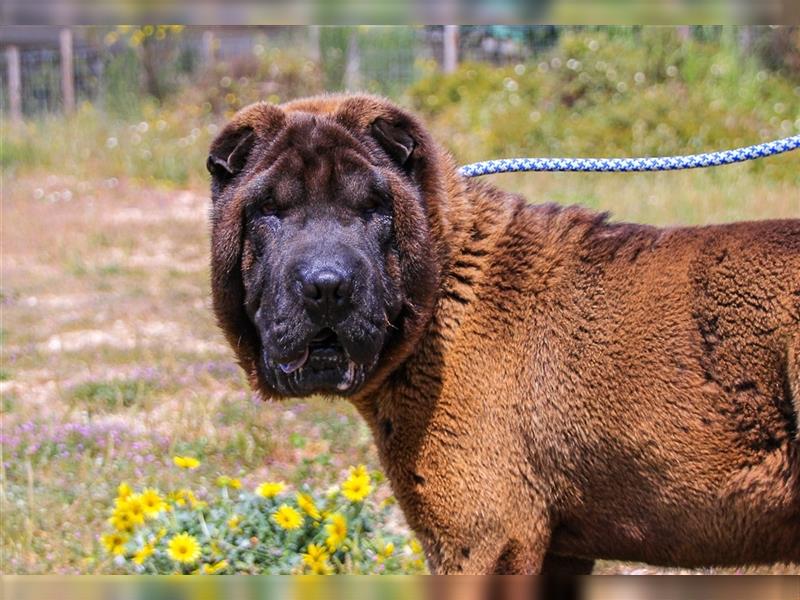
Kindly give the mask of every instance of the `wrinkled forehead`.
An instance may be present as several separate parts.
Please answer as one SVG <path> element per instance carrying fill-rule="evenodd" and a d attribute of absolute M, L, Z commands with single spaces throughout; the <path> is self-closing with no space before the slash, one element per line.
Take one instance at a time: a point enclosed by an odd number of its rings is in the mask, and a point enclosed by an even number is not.
<path fill-rule="evenodd" d="M 331 118 L 303 113 L 290 114 L 285 128 L 272 145 L 265 160 L 262 184 L 269 185 L 278 195 L 292 197 L 302 194 L 311 196 L 334 193 L 357 197 L 371 192 L 376 188 L 385 188 L 386 184 L 377 167 L 371 160 L 367 147 L 349 131 Z"/>

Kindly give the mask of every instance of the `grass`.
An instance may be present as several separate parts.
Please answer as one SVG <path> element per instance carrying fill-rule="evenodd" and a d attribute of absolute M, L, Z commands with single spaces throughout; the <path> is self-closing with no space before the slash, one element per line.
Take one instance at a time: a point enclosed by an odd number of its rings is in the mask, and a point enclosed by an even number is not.
<path fill-rule="evenodd" d="M 207 144 L 225 117 L 194 109 L 189 102 L 175 108 L 144 103 L 135 119 L 125 123 L 86 105 L 71 119 L 50 119 L 9 131 L 3 142 L 2 301 L 2 426 L 0 567 L 4 573 L 113 573 L 114 565 L 103 557 L 99 539 L 120 480 L 172 490 L 177 482 L 172 455 L 195 455 L 203 464 L 191 476 L 194 490 L 211 490 L 219 474 L 240 478 L 246 490 L 269 478 L 322 490 L 344 477 L 350 465 L 364 463 L 371 469 L 379 468 L 368 430 L 348 404 L 311 399 L 268 405 L 254 399 L 211 315 L 209 294 L 206 174 L 203 169 Z M 666 225 L 696 225 L 745 219 L 797 217 L 800 211 L 797 157 L 793 156 L 707 170 L 662 174 L 522 174 L 493 176 L 494 183 L 537 202 L 576 203 L 612 213 L 614 219 Z M 501 86 L 485 104 L 462 97 L 465 89 L 457 80 L 432 80 L 404 98 L 407 105 L 428 97 L 429 107 L 420 107 L 437 138 L 450 142 L 461 161 L 520 153 L 514 121 L 503 121 L 502 105 L 513 87 L 502 73 L 487 75 L 488 84 Z M 538 115 L 550 145 L 524 147 L 539 155 L 577 152 L 582 134 L 563 107 Z M 736 103 L 752 102 L 752 86 L 750 97 L 730 96 L 740 133 L 800 122 L 797 114 L 779 118 Z M 603 145 L 603 132 L 613 127 L 595 110 L 587 133 L 596 154 L 624 154 L 630 140 L 621 134 Z M 638 565 L 604 562 L 597 569 L 606 573 L 664 571 Z M 800 88 L 776 85 L 784 113 Z M 404 531 L 402 515 L 395 510 L 382 528 Z M 704 67 L 684 56 L 683 63 L 696 82 Z M 702 143 L 728 138 L 708 130 Z M 672 149 L 682 134 L 658 142 Z M 774 567 L 771 572 L 800 573 L 795 567 Z M 673 93 L 675 84 L 659 84 L 660 93 Z M 576 106 L 582 120 L 595 108 Z M 568 40 L 585 54 L 585 41 Z M 431 88 L 450 99 L 431 99 Z"/>
<path fill-rule="evenodd" d="M 172 192 L 124 181 L 114 190 L 99 182 L 89 182 L 66 203 L 34 198 L 42 176 L 31 174 L 6 181 L 3 222 L 4 328 L 3 400 L 2 539 L 4 573 L 101 573 L 113 568 L 102 557 L 97 536 L 106 524 L 108 502 L 120 480 L 170 489 L 174 475 L 170 462 L 174 454 L 197 456 L 204 463 L 193 476 L 198 488 L 211 488 L 218 474 L 241 477 L 245 488 L 270 477 L 322 489 L 344 475 L 348 466 L 362 461 L 373 469 L 379 467 L 367 429 L 348 404 L 311 399 L 270 406 L 253 399 L 211 316 L 208 287 L 206 197 L 201 188 Z M 526 194 L 531 200 L 581 204 L 612 212 L 616 218 L 663 224 L 699 224 L 737 219 L 792 217 L 800 213 L 800 198 L 794 186 L 736 166 L 712 171 L 655 175 L 497 175 L 496 184 Z M 68 178 L 54 178 L 47 190 L 78 186 Z M 635 567 L 609 562 L 601 567 L 606 572 L 626 572 Z M 182 197 L 183 211 L 174 210 Z"/>

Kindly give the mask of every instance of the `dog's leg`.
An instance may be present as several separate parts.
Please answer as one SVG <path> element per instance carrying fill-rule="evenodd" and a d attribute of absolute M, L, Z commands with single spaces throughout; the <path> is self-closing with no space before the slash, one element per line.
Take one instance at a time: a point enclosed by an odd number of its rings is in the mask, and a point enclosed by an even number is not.
<path fill-rule="evenodd" d="M 539 574 L 541 571 L 546 550 L 545 545 L 540 543 L 526 544 L 522 544 L 514 540 L 509 540 L 503 548 L 502 552 L 495 562 L 493 570 L 494 574 L 515 575 L 532 575 Z"/>
<path fill-rule="evenodd" d="M 789 340 L 787 355 L 786 374 L 786 385 L 794 411 L 795 440 L 800 441 L 800 334 Z"/>
<path fill-rule="evenodd" d="M 530 538 L 524 543 L 515 539 L 486 537 L 467 545 L 462 543 L 457 545 L 445 544 L 439 547 L 434 556 L 429 556 L 433 573 L 438 574 L 465 574 L 476 575 L 499 574 L 536 574 L 540 572 L 549 541 L 549 530 L 539 538 Z"/>
<path fill-rule="evenodd" d="M 556 555 L 548 552 L 545 556 L 542 565 L 541 574 L 546 575 L 587 575 L 592 573 L 595 561 L 591 559 L 586 559 Z"/>

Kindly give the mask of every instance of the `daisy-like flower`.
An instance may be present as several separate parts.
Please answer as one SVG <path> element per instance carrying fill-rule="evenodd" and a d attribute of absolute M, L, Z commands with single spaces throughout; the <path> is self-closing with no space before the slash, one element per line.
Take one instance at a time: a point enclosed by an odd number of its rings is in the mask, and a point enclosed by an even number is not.
<path fill-rule="evenodd" d="M 239 529 L 239 525 L 241 521 L 241 517 L 238 515 L 234 515 L 227 520 L 227 525 L 231 530 L 235 531 Z"/>
<path fill-rule="evenodd" d="M 168 556 L 175 561 L 188 564 L 194 563 L 200 557 L 200 546 L 194 537 L 186 533 L 182 533 L 174 536 L 168 541 L 167 552 Z"/>
<path fill-rule="evenodd" d="M 146 544 L 134 553 L 133 562 L 137 565 L 142 565 L 146 559 L 154 553 L 154 543 L 151 542 Z"/>
<path fill-rule="evenodd" d="M 308 515 L 313 519 L 317 521 L 321 519 L 321 515 L 312 498 L 310 495 L 298 492 L 296 497 L 298 506 Z"/>
<path fill-rule="evenodd" d="M 341 513 L 336 513 L 330 516 L 330 522 L 325 527 L 328 536 L 326 539 L 326 544 L 331 551 L 332 551 L 339 547 L 345 540 L 347 536 L 347 520 Z"/>
<path fill-rule="evenodd" d="M 329 555 L 323 546 L 321 546 L 314 544 L 309 544 L 306 553 L 302 554 L 303 561 L 310 569 L 313 573 L 323 575 L 330 574 L 332 570 L 328 562 Z"/>
<path fill-rule="evenodd" d="M 351 471 L 350 475 L 346 481 L 342 483 L 342 493 L 346 498 L 352 502 L 361 502 L 372 490 L 369 477 L 365 475 Z"/>
<path fill-rule="evenodd" d="M 393 555 L 395 548 L 393 543 L 389 542 L 380 550 L 378 550 L 377 554 L 376 559 L 378 563 L 382 563 L 391 556 Z"/>
<path fill-rule="evenodd" d="M 409 543 L 409 547 L 412 553 L 415 554 L 420 554 L 424 551 L 423 550 L 420 543 L 419 542 L 416 538 L 412 538 Z"/>
<path fill-rule="evenodd" d="M 179 467 L 185 469 L 195 469 L 200 466 L 200 461 L 194 457 L 184 456 L 174 456 L 173 459 L 174 464 Z"/>
<path fill-rule="evenodd" d="M 286 485 L 282 482 L 265 482 L 256 487 L 255 493 L 260 496 L 267 499 L 273 498 L 283 491 Z"/>
<path fill-rule="evenodd" d="M 127 511 L 124 506 L 117 506 L 108 522 L 119 532 L 131 533 L 136 525 L 133 522 L 130 515 Z"/>
<path fill-rule="evenodd" d="M 117 489 L 117 499 L 124 499 L 131 495 L 133 492 L 132 488 L 125 482 L 121 482 Z"/>
<path fill-rule="evenodd" d="M 310 566 L 311 572 L 317 575 L 329 575 L 333 573 L 333 570 L 330 564 L 326 561 L 319 561 Z"/>
<path fill-rule="evenodd" d="M 171 492 L 168 496 L 168 499 L 176 505 L 182 507 L 189 503 L 192 509 L 202 508 L 208 505 L 206 502 L 197 499 L 192 490 L 186 489 L 181 489 L 175 492 Z"/>
<path fill-rule="evenodd" d="M 140 525 L 144 523 L 145 515 L 145 509 L 141 494 L 131 494 L 130 496 L 120 501 L 115 511 L 126 512 L 131 522 L 135 526 Z"/>
<path fill-rule="evenodd" d="M 369 474 L 365 465 L 360 463 L 359 465 L 350 467 L 349 472 L 351 476 L 360 477 L 364 477 L 369 479 Z"/>
<path fill-rule="evenodd" d="M 228 564 L 227 560 L 224 559 L 212 565 L 206 564 L 203 565 L 202 572 L 209 575 L 214 574 L 227 568 Z"/>
<path fill-rule="evenodd" d="M 227 487 L 234 489 L 241 489 L 241 480 L 222 475 L 217 478 L 215 482 L 217 486 L 222 488 Z"/>
<path fill-rule="evenodd" d="M 140 497 L 144 512 L 146 517 L 155 517 L 166 509 L 166 504 L 158 492 L 151 488 L 147 488 L 141 493 Z"/>
<path fill-rule="evenodd" d="M 125 554 L 125 545 L 129 539 L 128 536 L 118 532 L 103 535 L 101 538 L 101 542 L 105 548 L 107 552 L 115 556 L 121 556 Z"/>
<path fill-rule="evenodd" d="M 303 517 L 298 511 L 286 504 L 282 504 L 272 516 L 274 522 L 283 529 L 288 530 L 293 530 L 299 528 L 303 523 Z"/>
<path fill-rule="evenodd" d="M 168 500 L 178 506 L 182 508 L 186 504 L 191 491 L 184 489 L 179 489 L 179 490 L 168 493 Z"/>

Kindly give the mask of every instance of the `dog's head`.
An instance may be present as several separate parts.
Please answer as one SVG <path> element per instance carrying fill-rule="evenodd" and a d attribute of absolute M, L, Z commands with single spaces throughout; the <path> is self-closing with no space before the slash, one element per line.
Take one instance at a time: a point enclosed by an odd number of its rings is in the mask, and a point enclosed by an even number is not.
<path fill-rule="evenodd" d="M 430 202 L 436 203 L 441 186 L 435 158 L 438 152 L 416 119 L 387 101 L 369 96 L 325 96 L 277 106 L 259 102 L 241 110 L 213 141 L 207 165 L 212 177 L 212 291 L 216 315 L 253 386 L 269 397 L 302 396 L 314 393 L 354 395 L 378 372 L 387 372 L 420 333 L 435 298 L 439 268 L 431 231 Z"/>

